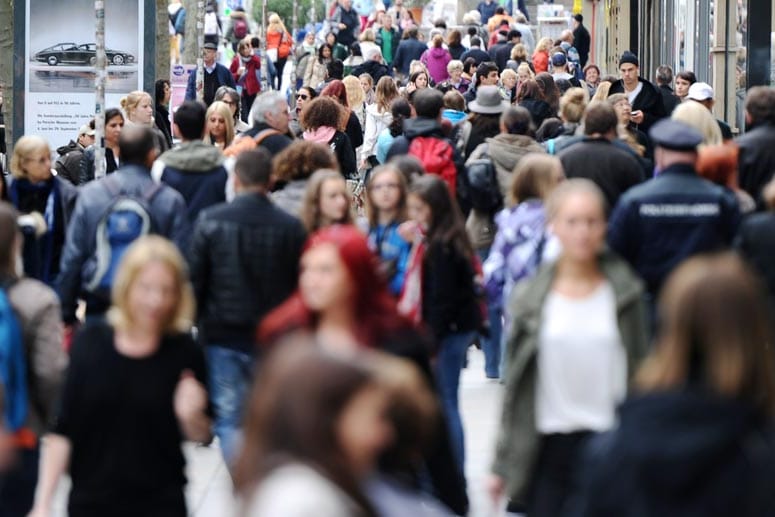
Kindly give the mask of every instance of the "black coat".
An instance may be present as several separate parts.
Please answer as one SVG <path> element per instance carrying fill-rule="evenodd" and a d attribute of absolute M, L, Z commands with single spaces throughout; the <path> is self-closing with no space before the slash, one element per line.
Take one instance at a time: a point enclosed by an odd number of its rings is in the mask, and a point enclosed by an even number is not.
<path fill-rule="evenodd" d="M 363 133 L 363 129 L 355 113 L 350 109 L 349 116 L 345 132 L 350 140 L 351 145 L 354 150 L 361 146 L 364 140 Z"/>
<path fill-rule="evenodd" d="M 588 445 L 578 475 L 579 493 L 569 504 L 569 515 L 576 517 L 636 517 L 649 516 L 672 517 L 758 517 L 775 515 L 775 496 L 771 484 L 775 476 L 775 436 L 771 426 L 743 402 L 721 398 L 697 387 L 676 391 L 670 391 L 629 398 L 620 409 L 618 430 L 593 438 Z"/>
<path fill-rule="evenodd" d="M 772 179 L 775 172 L 775 124 L 764 124 L 749 131 L 736 140 L 739 147 L 739 185 L 754 198 L 759 206 L 763 206 L 761 195 L 763 187 Z"/>
<path fill-rule="evenodd" d="M 472 57 L 475 61 L 477 66 L 481 63 L 490 60 L 490 57 L 487 51 L 483 50 L 484 49 L 473 47 L 475 48 L 471 48 L 462 54 L 460 59 L 463 63 L 468 57 Z"/>
<path fill-rule="evenodd" d="M 680 98 L 675 95 L 673 90 L 667 85 L 659 85 L 659 91 L 662 96 L 663 104 L 667 116 L 671 115 L 674 110 L 681 102 Z"/>
<path fill-rule="evenodd" d="M 329 145 L 336 156 L 340 167 L 341 172 L 345 178 L 355 178 L 357 175 L 357 164 L 355 150 L 348 135 L 340 131 L 336 131 L 329 143 Z"/>
<path fill-rule="evenodd" d="M 544 101 L 539 99 L 524 99 L 517 104 L 530 112 L 535 129 L 539 128 L 545 119 L 558 116 L 553 111 L 550 105 Z"/>
<path fill-rule="evenodd" d="M 409 76 L 409 68 L 412 60 L 419 60 L 422 55 L 428 48 L 426 44 L 414 38 L 408 38 L 399 42 L 392 65 L 399 73 L 405 76 Z"/>
<path fill-rule="evenodd" d="M 432 332 L 438 343 L 449 334 L 478 330 L 483 319 L 476 296 L 473 282 L 474 272 L 471 260 L 465 257 L 452 245 L 431 242 L 426 251 L 423 264 L 422 283 L 422 320 Z"/>
<path fill-rule="evenodd" d="M 605 195 L 609 208 L 615 206 L 620 196 L 630 188 L 642 182 L 644 178 L 640 164 L 633 156 L 618 148 L 606 139 L 585 138 L 584 140 L 563 150 L 559 155 L 567 178 L 585 178 L 595 182 Z"/>
<path fill-rule="evenodd" d="M 352 75 L 357 77 L 364 73 L 368 73 L 372 78 L 376 85 L 380 79 L 385 76 L 389 76 L 392 75 L 388 66 L 373 60 L 368 60 L 352 69 Z"/>
<path fill-rule="evenodd" d="M 574 40 L 573 44 L 577 51 L 578 51 L 580 64 L 582 68 L 586 65 L 589 56 L 591 39 L 588 31 L 581 23 L 573 32 Z"/>
<path fill-rule="evenodd" d="M 279 153 L 292 143 L 292 139 L 286 134 L 273 134 L 261 140 L 260 147 L 264 148 L 272 154 L 273 156 Z M 244 136 L 255 137 L 262 131 L 268 129 L 274 129 L 265 123 L 255 123 L 253 127 L 243 133 Z"/>
<path fill-rule="evenodd" d="M 199 328 L 202 342 L 251 351 L 257 326 L 263 316 L 285 300 L 296 288 L 298 276 L 298 264 L 305 238 L 305 232 L 300 221 L 274 205 L 262 194 L 239 194 L 231 203 L 218 204 L 202 211 L 195 227 L 188 255 L 191 276 L 197 302 Z"/>
<path fill-rule="evenodd" d="M 639 80 L 643 88 L 632 103 L 632 111 L 641 110 L 644 115 L 643 123 L 638 125 L 638 129 L 647 134 L 651 126 L 659 120 L 666 117 L 665 107 L 663 103 L 662 96 L 659 91 L 653 84 L 639 76 Z M 620 79 L 613 83 L 608 94 L 625 93 L 623 81 Z"/>
<path fill-rule="evenodd" d="M 741 225 L 735 241 L 735 246 L 750 262 L 757 271 L 761 274 L 768 291 L 771 304 L 772 315 L 775 316 L 775 212 L 768 212 L 751 215 L 745 219 Z M 775 317 L 770 320 L 775 324 Z"/>

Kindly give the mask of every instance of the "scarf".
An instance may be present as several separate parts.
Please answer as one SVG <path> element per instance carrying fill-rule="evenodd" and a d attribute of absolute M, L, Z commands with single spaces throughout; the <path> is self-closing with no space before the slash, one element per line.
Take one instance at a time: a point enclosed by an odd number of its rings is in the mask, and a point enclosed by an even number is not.
<path fill-rule="evenodd" d="M 310 141 L 327 145 L 331 140 L 334 136 L 336 132 L 336 128 L 325 126 L 323 126 L 313 130 L 311 129 L 304 131 L 303 136 L 303 140 Z"/>
<path fill-rule="evenodd" d="M 37 183 L 32 183 L 26 179 L 20 179 L 12 182 L 9 192 L 9 197 L 15 206 L 21 208 L 20 201 L 31 196 L 46 195 L 46 202 L 43 217 L 46 223 L 46 232 L 39 236 L 25 234 L 24 257 L 25 268 L 28 275 L 50 285 L 54 282 L 54 245 L 55 227 L 59 223 L 57 214 L 61 214 L 61 203 L 59 191 L 55 184 L 56 180 L 52 177 L 48 180 Z"/>

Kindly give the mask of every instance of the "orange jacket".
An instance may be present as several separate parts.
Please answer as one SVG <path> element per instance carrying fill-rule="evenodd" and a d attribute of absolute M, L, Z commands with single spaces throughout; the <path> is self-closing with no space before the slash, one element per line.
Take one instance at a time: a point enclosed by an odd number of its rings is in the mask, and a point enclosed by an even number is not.
<path fill-rule="evenodd" d="M 549 65 L 549 53 L 545 51 L 540 51 L 533 54 L 533 64 L 536 74 L 543 72 L 547 72 Z"/>
<path fill-rule="evenodd" d="M 292 36 L 287 32 L 284 33 L 280 31 L 267 30 L 266 44 L 268 49 L 278 49 L 278 58 L 287 58 L 290 53 L 292 45 Z"/>

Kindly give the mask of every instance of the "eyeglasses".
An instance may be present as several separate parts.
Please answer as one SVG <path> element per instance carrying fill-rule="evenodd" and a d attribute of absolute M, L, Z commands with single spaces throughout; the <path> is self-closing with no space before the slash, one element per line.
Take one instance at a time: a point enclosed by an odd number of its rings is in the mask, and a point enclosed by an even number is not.
<path fill-rule="evenodd" d="M 309 96 L 304 94 L 299 94 L 295 97 L 298 99 L 304 100 L 308 100 L 309 98 Z"/>

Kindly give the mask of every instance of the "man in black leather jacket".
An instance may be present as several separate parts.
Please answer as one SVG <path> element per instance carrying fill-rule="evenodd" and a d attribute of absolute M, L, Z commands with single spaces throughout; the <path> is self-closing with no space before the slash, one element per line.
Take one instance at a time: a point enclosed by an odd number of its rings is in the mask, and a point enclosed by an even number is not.
<path fill-rule="evenodd" d="M 215 433 L 219 438 L 225 460 L 229 465 L 235 456 L 235 437 L 241 422 L 242 403 L 251 385 L 255 356 L 255 332 L 262 317 L 286 299 L 297 288 L 298 264 L 306 234 L 300 221 L 273 205 L 267 196 L 272 171 L 270 153 L 264 148 L 240 153 L 236 161 L 234 182 L 237 196 L 232 202 L 215 205 L 202 211 L 196 223 L 188 256 L 197 305 L 197 318 L 200 341 L 206 345 L 210 393 L 215 412 Z"/>

